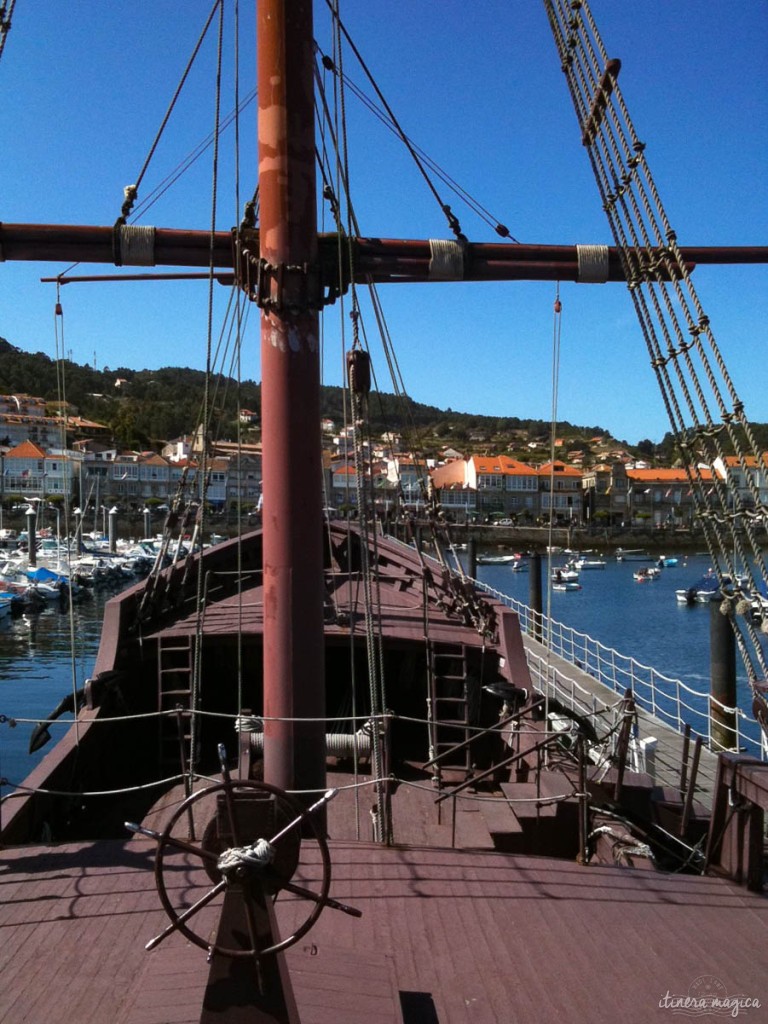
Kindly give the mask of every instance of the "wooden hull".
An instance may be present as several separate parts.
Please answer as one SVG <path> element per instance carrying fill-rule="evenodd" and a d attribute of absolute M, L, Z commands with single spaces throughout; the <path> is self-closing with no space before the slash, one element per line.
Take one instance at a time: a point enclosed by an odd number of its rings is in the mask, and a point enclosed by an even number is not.
<path fill-rule="evenodd" d="M 75 726 L 66 732 L 26 781 L 31 789 L 117 790 L 176 776 L 181 772 L 180 751 L 185 745 L 200 771 L 215 769 L 218 743 L 236 750 L 235 718 L 243 709 L 261 715 L 264 701 L 263 658 L 264 595 L 260 530 L 218 545 L 124 591 L 107 603 L 93 679 L 86 688 L 88 701 Z M 511 665 L 522 658 L 522 644 L 514 613 L 484 596 L 471 599 L 488 619 L 489 633 L 481 635 L 468 612 L 466 583 L 444 572 L 439 563 L 400 543 L 378 537 L 368 556 L 376 562 L 378 607 L 372 626 L 375 644 L 380 645 L 388 709 L 419 724 L 400 728 L 398 757 L 426 760 L 439 732 L 441 742 L 458 742 L 466 736 L 464 725 L 442 726 L 428 722 L 429 701 L 444 701 L 445 718 L 455 718 L 451 701 L 476 724 L 489 724 L 498 717 L 499 702 L 484 692 L 478 683 L 511 678 Z M 325 668 L 328 722 L 348 716 L 354 707 L 362 725 L 372 706 L 359 534 L 345 525 L 332 524 L 325 539 Z M 41 795 L 15 797 L 4 805 L 2 836 L 8 841 L 25 841 L 45 827 L 54 834 L 79 837 L 121 834 L 123 817 L 119 799 L 92 797 L 84 799 L 73 817 L 68 802 Z M 197 719 L 194 741 L 188 739 L 194 686 L 199 687 L 198 705 L 204 713 Z M 516 652 L 506 651 L 503 625 L 514 620 Z M 441 674 L 434 666 L 454 652 L 457 664 Z M 464 689 L 467 676 L 475 681 L 470 715 Z M 203 611 L 198 612 L 198 570 L 204 577 Z M 430 693 L 430 679 L 437 679 L 444 692 Z M 200 665 L 197 682 L 193 681 L 196 658 Z"/>

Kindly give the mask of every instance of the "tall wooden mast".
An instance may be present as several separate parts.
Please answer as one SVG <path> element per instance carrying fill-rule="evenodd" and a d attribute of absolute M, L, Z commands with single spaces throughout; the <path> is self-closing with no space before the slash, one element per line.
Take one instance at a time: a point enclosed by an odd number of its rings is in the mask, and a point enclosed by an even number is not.
<path fill-rule="evenodd" d="M 322 475 L 320 421 L 319 320 L 312 283 L 316 275 L 317 251 L 313 81 L 312 0 L 258 0 L 259 189 L 260 193 L 260 275 L 268 284 L 261 305 L 263 468 L 265 777 L 268 782 L 287 789 L 323 789 L 325 777 L 325 726 L 322 561 Z M 288 720 L 299 717 L 316 720 L 308 726 Z"/>

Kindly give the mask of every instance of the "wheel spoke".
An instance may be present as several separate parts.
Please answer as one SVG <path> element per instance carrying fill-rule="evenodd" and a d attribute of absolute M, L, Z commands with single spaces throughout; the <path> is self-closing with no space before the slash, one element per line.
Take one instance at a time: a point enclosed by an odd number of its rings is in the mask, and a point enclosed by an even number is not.
<path fill-rule="evenodd" d="M 176 849 L 190 854 L 218 865 L 218 856 L 188 842 L 172 836 L 167 836 L 164 838 L 162 834 L 155 831 L 133 823 L 126 822 L 125 827 L 131 831 L 157 840 L 159 842 L 163 840 L 164 845 L 171 846 Z"/>
<path fill-rule="evenodd" d="M 355 917 L 362 917 L 362 911 L 329 897 L 322 901 L 322 896 L 293 882 L 282 883 L 282 889 L 304 898 L 308 899 L 317 903 L 321 901 L 330 908 L 338 910 Z"/>
<path fill-rule="evenodd" d="M 328 789 L 319 800 L 306 809 L 277 833 L 270 841 L 273 846 L 290 831 L 299 825 L 312 814 L 332 800 L 338 795 L 339 789 Z"/>
<path fill-rule="evenodd" d="M 226 881 L 223 880 L 216 885 L 198 901 L 181 914 L 176 917 L 161 933 L 152 939 L 145 945 L 145 949 L 150 950 L 155 948 L 165 939 L 210 902 L 222 891 L 226 888 Z"/>

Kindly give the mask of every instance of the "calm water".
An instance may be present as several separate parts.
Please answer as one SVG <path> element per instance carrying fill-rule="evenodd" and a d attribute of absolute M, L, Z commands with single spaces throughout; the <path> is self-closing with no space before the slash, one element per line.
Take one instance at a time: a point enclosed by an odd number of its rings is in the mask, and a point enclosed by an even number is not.
<path fill-rule="evenodd" d="M 684 682 L 698 691 L 709 689 L 709 605 L 686 606 L 676 603 L 674 589 L 695 583 L 710 565 L 707 557 L 695 556 L 680 560 L 679 566 L 664 569 L 660 578 L 640 585 L 631 576 L 639 564 L 608 559 L 606 569 L 581 572 L 582 591 L 551 593 L 552 617 L 647 665 Z M 96 592 L 91 600 L 74 607 L 72 625 L 68 614 L 55 610 L 0 623 L 0 715 L 9 718 L 45 718 L 72 688 L 74 677 L 79 688 L 94 668 L 104 602 L 111 594 Z M 34 756 L 27 753 L 32 725 L 20 724 L 15 728 L 0 722 L 0 776 L 19 783 L 46 752 L 46 748 Z M 529 573 L 516 573 L 504 566 L 478 566 L 478 577 L 490 586 L 528 603 Z M 748 712 L 751 701 L 743 667 L 739 665 L 739 704 Z M 76 639 L 77 658 L 72 662 L 70 639 L 73 633 Z M 50 729 L 54 742 L 61 726 Z"/>
<path fill-rule="evenodd" d="M 0 621 L 0 715 L 9 718 L 45 718 L 73 687 L 73 677 L 79 689 L 93 670 L 98 646 L 104 602 L 112 593 L 95 591 L 92 598 L 74 606 L 72 622 L 68 613 L 50 606 L 44 612 Z M 50 749 L 50 744 L 34 755 L 27 754 L 32 725 L 20 723 L 13 729 L 7 721 L 0 724 L 0 776 L 19 783 Z M 52 743 L 61 734 L 65 726 L 51 726 Z M 72 635 L 76 654 L 72 659 Z"/>
<path fill-rule="evenodd" d="M 694 584 L 707 570 L 712 561 L 702 555 L 679 560 L 678 566 L 663 569 L 660 578 L 640 584 L 633 579 L 633 571 L 653 563 L 619 562 L 609 556 L 604 570 L 582 570 L 579 581 L 583 588 L 579 591 L 553 591 L 551 597 L 551 614 L 554 619 L 592 636 L 608 646 L 670 676 L 678 678 L 697 689 L 707 689 L 709 684 L 709 605 L 688 606 L 677 604 L 674 590 Z M 508 567 L 480 565 L 477 574 L 481 581 L 527 604 L 529 592 L 529 573 L 512 572 Z M 553 556 L 553 566 L 565 564 L 566 556 Z M 543 574 L 547 563 L 543 558 Z M 546 592 L 543 598 L 546 612 Z"/>

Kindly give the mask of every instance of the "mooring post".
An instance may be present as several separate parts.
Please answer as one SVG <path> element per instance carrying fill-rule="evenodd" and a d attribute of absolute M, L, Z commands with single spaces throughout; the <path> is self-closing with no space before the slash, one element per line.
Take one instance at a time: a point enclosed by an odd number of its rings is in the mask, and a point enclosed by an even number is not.
<path fill-rule="evenodd" d="M 542 561 L 540 552 L 534 552 L 530 554 L 529 565 L 529 603 L 534 617 L 534 638 L 540 642 L 542 638 L 542 616 L 543 612 L 542 597 Z"/>
<path fill-rule="evenodd" d="M 473 536 L 469 536 L 467 542 L 467 561 L 466 574 L 472 579 L 477 579 L 477 562 L 476 541 Z"/>
<path fill-rule="evenodd" d="M 108 516 L 108 544 L 110 553 L 115 554 L 117 550 L 117 527 L 118 511 L 116 507 L 112 507 L 109 511 Z"/>
<path fill-rule="evenodd" d="M 736 695 L 736 672 L 735 637 L 731 619 L 732 611 L 730 606 L 724 615 L 719 602 L 713 602 L 710 607 L 710 680 L 711 742 L 714 749 L 731 750 L 736 746 L 736 733 L 735 710 L 726 710 L 722 708 L 735 709 L 737 700 Z"/>
<path fill-rule="evenodd" d="M 37 557 L 36 552 L 37 548 L 36 527 L 36 510 L 31 505 L 26 509 L 27 530 L 28 564 L 31 569 L 37 567 Z"/>

